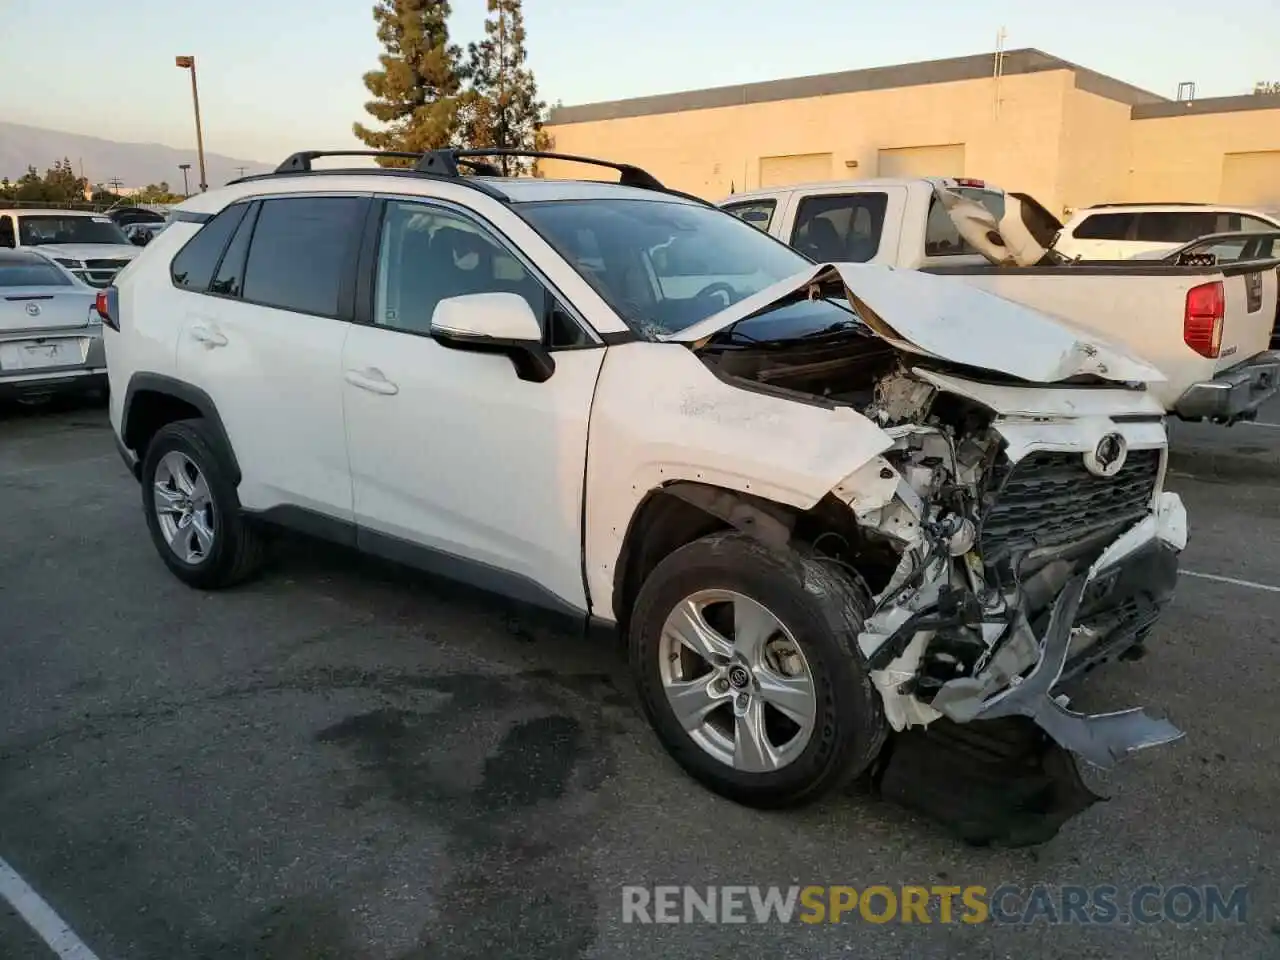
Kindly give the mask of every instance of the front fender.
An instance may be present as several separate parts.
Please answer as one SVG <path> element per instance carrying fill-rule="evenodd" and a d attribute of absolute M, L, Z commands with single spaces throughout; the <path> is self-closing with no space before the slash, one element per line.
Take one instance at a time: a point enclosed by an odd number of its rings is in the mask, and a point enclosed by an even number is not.
<path fill-rule="evenodd" d="M 857 469 L 893 445 L 891 437 L 853 409 L 798 395 L 793 397 L 719 379 L 685 344 L 634 342 L 609 348 L 592 407 L 586 475 L 584 544 L 586 573 L 593 614 L 612 621 L 614 573 L 633 516 L 650 492 L 671 482 L 684 480 L 739 492 L 802 510 L 808 510 Z"/>

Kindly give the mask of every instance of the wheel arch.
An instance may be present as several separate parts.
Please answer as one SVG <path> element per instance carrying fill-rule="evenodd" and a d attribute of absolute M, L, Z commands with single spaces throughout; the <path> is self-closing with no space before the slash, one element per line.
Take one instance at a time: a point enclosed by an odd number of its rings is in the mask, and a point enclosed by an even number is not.
<path fill-rule="evenodd" d="M 679 480 L 651 489 L 632 515 L 613 572 L 612 610 L 620 631 L 626 636 L 633 604 L 645 579 L 660 561 L 685 545 L 717 531 L 735 529 L 757 539 L 772 550 L 785 550 L 796 541 L 806 543 L 853 571 L 874 591 L 884 588 L 898 561 L 898 553 L 887 544 L 868 540 L 849 507 L 830 494 L 807 510 L 727 488 L 694 481 Z M 827 536 L 834 537 L 835 550 L 821 550 Z"/>
<path fill-rule="evenodd" d="M 122 406 L 121 427 L 121 442 L 141 460 L 145 456 L 146 448 L 157 431 L 167 424 L 178 420 L 200 418 L 206 421 L 223 448 L 232 483 L 237 486 L 241 479 L 241 471 L 228 435 L 212 398 L 204 391 L 188 383 L 159 374 L 136 373 L 130 379 Z"/>

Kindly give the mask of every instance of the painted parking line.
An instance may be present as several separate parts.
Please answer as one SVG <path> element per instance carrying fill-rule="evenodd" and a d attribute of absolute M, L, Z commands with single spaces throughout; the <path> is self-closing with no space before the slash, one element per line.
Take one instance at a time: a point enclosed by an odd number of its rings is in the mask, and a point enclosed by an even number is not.
<path fill-rule="evenodd" d="M 1263 422 L 1247 421 L 1240 421 L 1240 424 L 1255 427 L 1276 429 L 1280 429 L 1280 424 Z"/>
<path fill-rule="evenodd" d="M 1183 569 L 1179 571 L 1181 575 L 1217 582 L 1225 583 L 1246 588 L 1275 593 L 1280 593 L 1280 586 L 1276 586 L 1230 577 L 1187 570 Z"/>
<path fill-rule="evenodd" d="M 97 956 L 88 948 L 53 910 L 4 860 L 0 857 L 0 897 L 7 901 L 49 948 L 62 960 L 98 960 Z"/>

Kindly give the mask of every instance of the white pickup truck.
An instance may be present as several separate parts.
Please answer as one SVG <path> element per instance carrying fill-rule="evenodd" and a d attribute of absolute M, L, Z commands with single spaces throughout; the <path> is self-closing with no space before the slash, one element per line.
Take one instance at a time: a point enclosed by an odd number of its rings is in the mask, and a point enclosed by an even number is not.
<path fill-rule="evenodd" d="M 1230 423 L 1254 417 L 1259 406 L 1280 391 L 1280 354 L 1268 352 L 1277 309 L 1280 259 L 1250 259 L 1216 264 L 1212 255 L 1195 256 L 1198 240 L 1159 260 L 1069 262 L 1051 249 L 1063 225 L 1028 195 L 1003 192 L 978 180 L 924 179 L 864 180 L 771 188 L 732 196 L 719 205 L 819 262 L 863 262 L 950 275 L 1002 297 L 1040 310 L 1124 345 L 1160 369 L 1166 380 L 1148 385 L 1167 410 L 1184 419 Z"/>

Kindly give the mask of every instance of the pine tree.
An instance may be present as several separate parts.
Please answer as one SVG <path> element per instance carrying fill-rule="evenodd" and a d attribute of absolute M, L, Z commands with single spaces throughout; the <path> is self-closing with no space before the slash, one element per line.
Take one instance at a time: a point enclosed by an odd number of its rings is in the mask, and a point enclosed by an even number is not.
<path fill-rule="evenodd" d="M 387 52 L 380 55 L 381 69 L 367 72 L 362 79 L 373 98 L 365 104 L 365 110 L 383 125 L 383 129 L 373 130 L 358 122 L 352 125 L 354 134 L 372 149 L 421 152 L 453 145 L 457 135 L 460 86 L 460 48 L 449 43 L 447 20 L 451 12 L 448 0 L 377 0 L 373 8 L 378 38 Z M 407 161 L 379 160 L 383 165 L 398 166 L 408 165 Z"/>
<path fill-rule="evenodd" d="M 462 108 L 462 138 L 468 146 L 510 149 L 548 149 L 551 140 L 542 127 L 545 104 L 538 100 L 535 80 L 526 63 L 525 36 L 521 0 L 488 0 L 488 16 L 485 23 L 485 40 L 469 46 L 465 75 L 469 81 Z M 515 158 L 503 157 L 493 161 L 508 176 L 528 171 L 534 164 Z"/>

